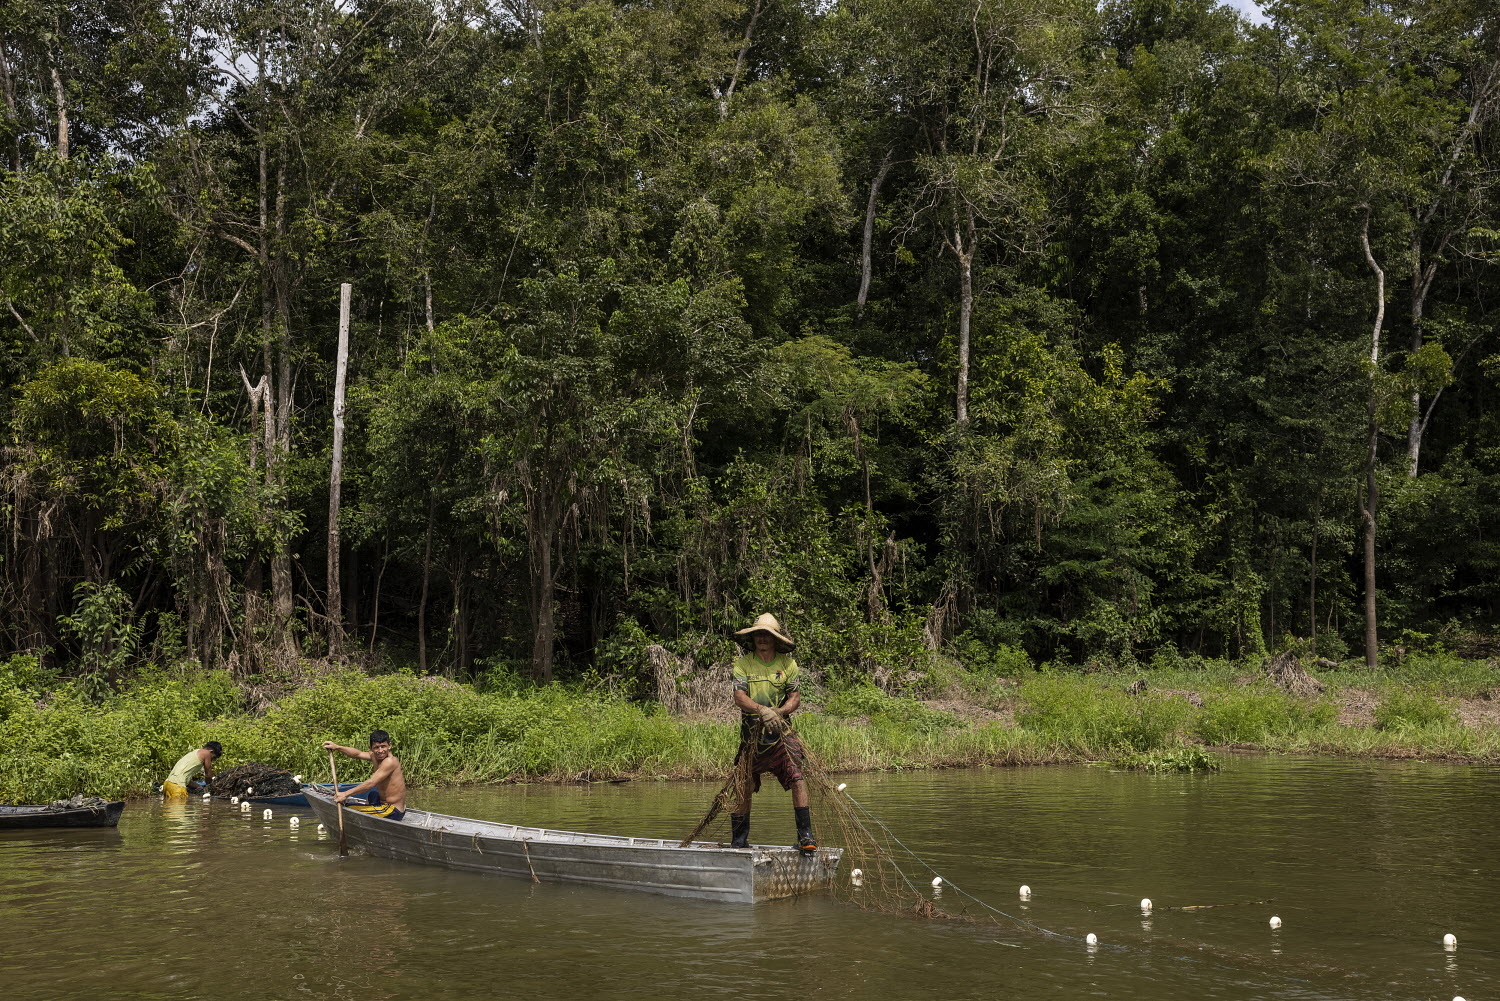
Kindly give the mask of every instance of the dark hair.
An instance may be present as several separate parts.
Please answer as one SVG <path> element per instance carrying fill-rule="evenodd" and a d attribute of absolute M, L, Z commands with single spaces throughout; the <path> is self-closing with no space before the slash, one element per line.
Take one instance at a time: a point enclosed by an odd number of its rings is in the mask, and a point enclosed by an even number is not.
<path fill-rule="evenodd" d="M 370 733 L 369 742 L 372 746 L 377 743 L 391 743 L 390 735 L 385 730 L 375 730 Z"/>
<path fill-rule="evenodd" d="M 204 748 L 210 750 L 216 758 L 223 755 L 223 751 L 222 745 L 217 741 L 209 741 L 204 746 Z"/>

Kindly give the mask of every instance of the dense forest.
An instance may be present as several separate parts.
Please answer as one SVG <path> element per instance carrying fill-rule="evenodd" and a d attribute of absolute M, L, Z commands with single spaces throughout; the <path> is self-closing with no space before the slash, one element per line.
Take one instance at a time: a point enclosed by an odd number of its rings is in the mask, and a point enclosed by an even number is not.
<path fill-rule="evenodd" d="M 1500 9 L 1487 0 L 1281 0 L 1258 26 L 1207 0 L 643 0 L 7 0 L 0 13 L 0 655 L 32 651 L 61 672 L 106 687 L 142 663 L 202 663 L 250 680 L 325 656 L 459 677 L 638 677 L 651 641 L 702 660 L 724 656 L 729 629 L 774 610 L 828 678 L 893 686 L 931 650 L 974 664 L 1008 656 L 1143 666 L 1296 647 L 1337 661 L 1488 633 L 1500 617 Z M 350 284 L 347 378 L 339 370 L 342 284 Z"/>

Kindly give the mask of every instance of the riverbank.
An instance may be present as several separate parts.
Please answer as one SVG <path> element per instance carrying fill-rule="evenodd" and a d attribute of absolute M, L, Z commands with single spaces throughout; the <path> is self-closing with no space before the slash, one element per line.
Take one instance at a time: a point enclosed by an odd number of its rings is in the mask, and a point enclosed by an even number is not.
<path fill-rule="evenodd" d="M 561 685 L 508 693 L 483 692 L 439 678 L 347 672 L 319 678 L 269 704 L 246 710 L 246 693 L 221 673 L 162 674 L 95 702 L 71 686 L 41 692 L 15 671 L 0 677 L 0 801 L 43 801 L 83 792 L 115 797 L 145 795 L 183 751 L 213 738 L 224 744 L 226 765 L 261 759 L 313 777 L 326 773 L 325 738 L 361 747 L 374 727 L 392 731 L 410 781 L 417 785 L 719 778 L 732 758 L 738 734 L 732 707 L 685 718 L 670 715 L 659 705 Z M 1011 677 L 959 676 L 939 698 L 893 697 L 872 688 L 830 693 L 812 692 L 796 726 L 823 767 L 838 772 L 1095 761 L 1128 767 L 1203 768 L 1213 748 L 1500 763 L 1500 664 L 1429 657 L 1375 675 L 1347 670 L 1313 672 L 1326 691 L 1307 697 L 1292 696 L 1242 664 L 1205 665 L 1192 670 L 1083 674 L 1046 671 Z"/>

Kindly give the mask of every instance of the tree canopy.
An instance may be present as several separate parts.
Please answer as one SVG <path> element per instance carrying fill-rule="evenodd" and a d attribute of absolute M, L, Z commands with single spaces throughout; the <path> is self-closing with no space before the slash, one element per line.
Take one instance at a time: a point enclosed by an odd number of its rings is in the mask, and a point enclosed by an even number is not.
<path fill-rule="evenodd" d="M 1500 616 L 1500 207 L 1500 16 L 1471 0 L 1275 0 L 1259 26 L 1208 0 L 659 1 L 117 0 L 89 5 L 19 0 L 0 12 L 0 652 L 39 651 L 65 671 L 118 670 L 86 636 L 127 636 L 130 657 L 196 660 L 252 677 L 309 655 L 368 657 L 472 679 L 495 673 L 636 677 L 646 641 L 713 657 L 756 611 L 776 611 L 829 677 L 891 686 L 928 651 L 1135 663 L 1187 653 L 1238 657 L 1298 643 L 1337 660 L 1404 637 L 1489 631 Z M 324 571 L 340 282 L 354 285 L 341 520 L 341 614 L 331 618 Z"/>

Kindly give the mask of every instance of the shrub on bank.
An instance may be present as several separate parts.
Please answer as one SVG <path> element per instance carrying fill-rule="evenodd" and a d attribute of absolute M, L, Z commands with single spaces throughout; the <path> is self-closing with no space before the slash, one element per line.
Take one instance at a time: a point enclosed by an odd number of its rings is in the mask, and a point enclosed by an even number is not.
<path fill-rule="evenodd" d="M 1337 709 L 1330 703 L 1318 701 L 1308 702 L 1291 696 L 1277 689 L 1260 688 L 1234 691 L 1206 697 L 1194 727 L 1195 734 L 1205 743 L 1216 745 L 1241 743 L 1260 744 L 1297 735 L 1333 723 L 1337 717 Z"/>
<path fill-rule="evenodd" d="M 388 729 L 414 785 L 634 776 L 718 779 L 726 774 L 739 736 L 737 723 L 686 723 L 649 704 L 562 686 L 491 691 L 405 673 L 371 677 L 354 672 L 331 676 L 288 697 L 261 718 L 239 712 L 240 692 L 225 673 L 149 674 L 128 689 L 94 702 L 73 683 L 49 690 L 33 659 L 0 660 L 0 801 L 44 801 L 83 792 L 109 796 L 145 794 L 181 754 L 211 738 L 224 742 L 227 765 L 261 759 L 320 780 L 328 774 L 323 739 L 361 747 L 372 728 Z M 1179 767 L 1190 760 L 1178 754 L 1193 737 L 1212 744 L 1251 743 L 1274 749 L 1407 756 L 1428 752 L 1500 761 L 1500 730 L 1463 728 L 1434 691 L 1390 690 L 1377 711 L 1378 729 L 1336 727 L 1333 704 L 1295 699 L 1269 687 L 1206 689 L 1203 709 L 1153 690 L 1130 696 L 1120 676 L 1047 674 L 1034 675 L 1014 693 L 1019 727 L 964 725 L 951 714 L 865 686 L 831 694 L 826 714 L 802 713 L 796 723 L 813 755 L 832 771 L 1101 759 L 1133 762 L 1132 767 Z M 1228 669 L 1216 667 L 1201 674 L 1209 682 Z"/>
<path fill-rule="evenodd" d="M 823 712 L 830 717 L 845 719 L 863 716 L 875 723 L 894 724 L 930 735 L 959 725 L 959 720 L 951 714 L 928 707 L 916 699 L 892 696 L 871 685 L 863 685 L 833 694 L 826 701 Z"/>
<path fill-rule="evenodd" d="M 72 683 L 46 696 L 13 686 L 4 697 L 5 709 L 0 722 L 0 801 L 36 801 L 67 796 L 83 790 L 113 798 L 145 790 L 153 779 L 160 779 L 181 754 L 208 739 L 199 714 L 203 704 L 200 679 L 189 682 L 156 679 L 94 704 Z"/>
<path fill-rule="evenodd" d="M 1394 687 L 1387 691 L 1374 710 L 1373 714 L 1377 728 L 1383 731 L 1403 733 L 1415 730 L 1451 725 L 1457 723 L 1457 717 L 1453 710 L 1439 700 L 1431 690 L 1422 688 L 1414 689 Z"/>
<path fill-rule="evenodd" d="M 1191 707 L 1184 699 L 1163 696 L 1152 692 L 1132 696 L 1114 687 L 1068 678 L 1043 676 L 1024 683 L 1019 692 L 1018 724 L 1076 754 L 1095 755 L 1119 750 L 1148 751 L 1176 743 L 1180 731 L 1190 715 Z"/>
<path fill-rule="evenodd" d="M 1451 697 L 1471 697 L 1500 685 L 1500 662 L 1492 661 L 1468 660 L 1451 653 L 1438 651 L 1413 654 L 1397 664 L 1384 665 L 1381 674 L 1394 685 L 1413 686 L 1430 690 L 1433 694 Z"/>

